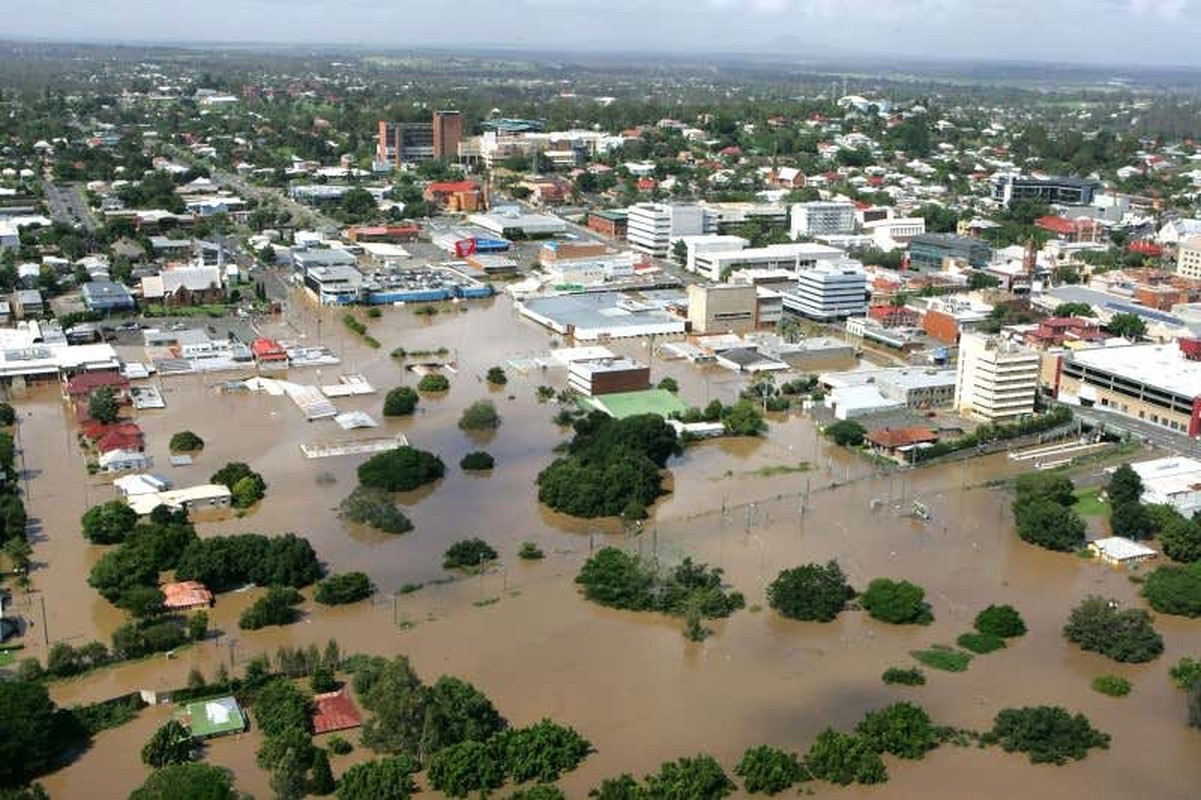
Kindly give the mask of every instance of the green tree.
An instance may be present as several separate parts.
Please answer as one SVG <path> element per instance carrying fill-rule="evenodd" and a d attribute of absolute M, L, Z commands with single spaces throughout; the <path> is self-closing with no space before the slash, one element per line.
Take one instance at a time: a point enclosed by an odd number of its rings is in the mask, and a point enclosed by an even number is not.
<path fill-rule="evenodd" d="M 1027 472 L 1019 476 L 1015 482 L 1016 504 L 1036 500 L 1047 500 L 1062 506 L 1071 506 L 1076 502 L 1075 487 L 1071 480 L 1066 476 L 1044 472 Z"/>
<path fill-rule="evenodd" d="M 319 796 L 326 796 L 332 794 L 336 788 L 336 783 L 330 765 L 328 752 L 323 749 L 317 749 L 314 756 L 308 788 L 310 793 Z"/>
<path fill-rule="evenodd" d="M 1159 528 L 1159 541 L 1165 555 L 1175 561 L 1182 563 L 1191 563 L 1201 560 L 1201 524 L 1184 518 L 1172 509 L 1168 508 L 1170 514 Z M 1153 517 L 1155 516 L 1155 506 L 1148 508 Z"/>
<path fill-rule="evenodd" d="M 675 378 L 668 376 L 660 380 L 657 386 L 658 389 L 667 391 L 676 394 L 679 392 L 679 385 Z"/>
<path fill-rule="evenodd" d="M 16 413 L 12 405 L 6 402 L 0 402 L 0 426 L 9 427 L 15 424 L 16 420 Z"/>
<path fill-rule="evenodd" d="M 15 787 L 49 770 L 64 747 L 70 743 L 61 740 L 56 707 L 43 684 L 20 680 L 2 680 L 0 684 L 0 788 Z"/>
<path fill-rule="evenodd" d="M 981 633 L 1006 638 L 1022 636 L 1028 631 L 1021 615 L 1010 605 L 990 605 L 977 615 L 974 621 L 974 628 Z"/>
<path fill-rule="evenodd" d="M 124 502 L 115 500 L 88 509 L 81 518 L 83 534 L 91 543 L 104 545 L 121 543 L 138 522 L 138 514 Z"/>
<path fill-rule="evenodd" d="M 893 624 L 928 624 L 934 620 L 929 605 L 924 602 L 924 589 L 905 580 L 895 581 L 884 578 L 872 580 L 859 600 L 861 604 L 873 618 Z"/>
<path fill-rule="evenodd" d="M 410 758 L 402 757 L 378 759 L 355 765 L 346 770 L 338 784 L 336 796 L 338 800 L 408 800 L 417 789 L 411 776 L 417 770 L 417 765 Z"/>
<path fill-rule="evenodd" d="M 402 446 L 395 449 L 376 454 L 358 467 L 359 482 L 366 487 L 379 489 L 390 492 L 409 491 L 437 480 L 443 476 L 445 469 L 443 462 L 436 456 L 428 452 L 407 446 Z"/>
<path fill-rule="evenodd" d="M 450 676 L 441 676 L 427 692 L 424 698 L 426 713 L 421 752 L 433 753 L 453 744 L 465 741 L 485 742 L 504 729 L 504 721 L 487 696 L 469 683 Z"/>
<path fill-rule="evenodd" d="M 295 750 L 289 748 L 283 752 L 272 768 L 269 781 L 275 800 L 300 800 L 305 794 L 306 783 L 305 778 L 305 771 Z"/>
<path fill-rule="evenodd" d="M 390 390 L 386 396 L 383 411 L 384 416 L 392 417 L 399 416 L 405 416 L 413 414 L 419 402 L 419 395 L 411 387 L 402 386 Z"/>
<path fill-rule="evenodd" d="M 677 239 L 672 246 L 672 258 L 678 266 L 682 267 L 686 265 L 688 256 L 688 252 L 687 243 L 682 239 Z"/>
<path fill-rule="evenodd" d="M 451 797 L 461 798 L 477 792 L 482 796 L 487 796 L 488 790 L 499 788 L 504 782 L 504 768 L 494 748 L 486 744 L 473 741 L 465 741 L 445 748 L 434 754 L 429 763 L 428 776 L 431 786 Z"/>
<path fill-rule="evenodd" d="M 359 572 L 351 572 L 333 575 L 319 582 L 314 597 L 316 602 L 326 605 L 336 605 L 353 603 L 365 599 L 371 595 L 372 591 L 371 581 L 365 573 Z"/>
<path fill-rule="evenodd" d="M 101 387 L 90 394 L 88 402 L 88 413 L 90 418 L 99 422 L 107 424 L 115 423 L 119 416 L 119 406 L 111 387 Z"/>
<path fill-rule="evenodd" d="M 193 759 L 197 745 L 188 729 L 176 720 L 171 720 L 158 728 L 142 749 L 141 756 L 143 763 L 152 768 L 158 769 L 171 765 L 188 763 Z"/>
<path fill-rule="evenodd" d="M 701 754 L 693 757 L 686 757 L 662 764 L 658 772 L 645 777 L 645 788 L 636 795 L 645 800 L 720 800 L 730 794 L 736 787 L 713 757 L 706 754 Z"/>
<path fill-rule="evenodd" d="M 497 429 L 501 422 L 500 417 L 492 401 L 486 400 L 481 400 L 473 403 L 465 409 L 458 423 L 459 428 L 465 431 L 488 431 Z"/>
<path fill-rule="evenodd" d="M 1024 541 L 1048 549 L 1060 551 L 1070 551 L 1078 549 L 1085 542 L 1086 524 L 1073 509 L 1056 503 L 1047 499 L 1033 499 L 1015 504 L 1014 510 L 1018 533 Z"/>
<path fill-rule="evenodd" d="M 932 723 L 926 711 L 919 706 L 909 702 L 898 702 L 877 711 L 868 712 L 854 730 L 879 754 L 887 753 L 906 759 L 921 759 L 927 751 L 937 748 L 939 742 L 939 733 Z"/>
<path fill-rule="evenodd" d="M 494 459 L 489 453 L 482 451 L 473 451 L 466 454 L 460 461 L 460 468 L 466 471 L 485 471 L 493 469 L 495 465 Z"/>
<path fill-rule="evenodd" d="M 855 782 L 863 784 L 875 784 L 887 781 L 887 771 L 879 756 L 863 737 L 840 733 L 827 727 L 817 738 L 806 755 L 805 763 L 814 778 L 845 786 Z"/>
<path fill-rule="evenodd" d="M 1201 561 L 1184 566 L 1161 566 L 1148 575 L 1143 584 L 1142 593 L 1155 611 L 1162 613 L 1194 617 L 1201 616 Z"/>
<path fill-rule="evenodd" d="M 503 368 L 496 366 L 489 368 L 486 374 L 486 380 L 490 385 L 497 386 L 504 386 L 507 382 L 507 377 Z"/>
<path fill-rule="evenodd" d="M 1004 709 L 998 713 L 986 740 L 999 743 L 1007 752 L 1025 752 L 1032 763 L 1051 763 L 1061 765 L 1070 760 L 1080 760 L 1086 757 L 1089 749 L 1096 747 L 1107 750 L 1110 739 L 1109 735 L 1097 731 L 1081 713 L 1073 715 L 1061 707 L 1040 706 Z"/>
<path fill-rule="evenodd" d="M 409 519 L 397 506 L 390 493 L 384 490 L 359 486 L 340 503 L 339 510 L 340 516 L 353 522 L 364 524 L 381 531 L 394 534 L 403 534 L 413 529 L 413 524 Z"/>
<path fill-rule="evenodd" d="M 1169 671 L 1169 675 L 1178 688 L 1184 690 L 1189 690 L 1201 683 L 1201 660 L 1183 656 Z"/>
<path fill-rule="evenodd" d="M 605 778 L 599 786 L 589 791 L 589 797 L 598 800 L 641 800 L 641 788 L 633 777 L 628 774 L 623 774 L 616 778 Z"/>
<path fill-rule="evenodd" d="M 498 558 L 498 552 L 482 539 L 476 538 L 458 540 L 450 546 L 444 554 L 443 569 L 466 569 L 477 568 Z"/>
<path fill-rule="evenodd" d="M 263 736 L 270 738 L 279 736 L 289 731 L 298 730 L 306 734 L 311 732 L 312 701 L 294 684 L 285 678 L 276 677 L 261 686 L 256 693 L 251 708 L 256 723 Z"/>
<path fill-rule="evenodd" d="M 341 209 L 350 220 L 356 221 L 368 218 L 376 212 L 377 208 L 376 200 L 372 194 L 364 189 L 354 187 L 341 198 Z"/>
<path fill-rule="evenodd" d="M 1090 596 L 1074 608 L 1063 631 L 1066 638 L 1087 651 L 1098 652 L 1116 661 L 1138 663 L 1154 660 L 1163 650 L 1163 639 L 1152 627 L 1150 615 L 1145 610 L 1137 609 L 1118 610 L 1117 603 L 1098 596 Z"/>
<path fill-rule="evenodd" d="M 422 758 L 421 746 L 425 717 L 425 692 L 418 677 L 405 657 L 399 656 L 384 664 L 368 690 L 360 696 L 365 707 L 374 713 L 362 726 L 362 742 L 377 752 L 407 755 L 418 760 Z M 356 692 L 359 685 L 356 677 Z"/>
<path fill-rule="evenodd" d="M 449 379 L 445 376 L 437 373 L 431 373 L 422 377 L 418 383 L 418 391 L 429 393 L 440 393 L 448 391 L 450 387 Z"/>
<path fill-rule="evenodd" d="M 186 430 L 175 433 L 171 438 L 169 442 L 169 449 L 173 452 L 196 452 L 204 449 L 204 440 L 190 430 Z"/>
<path fill-rule="evenodd" d="M 1055 317 L 1086 317 L 1091 318 L 1096 316 L 1090 304 L 1081 302 L 1067 302 L 1057 305 L 1052 314 Z"/>
<path fill-rule="evenodd" d="M 129 800 L 235 800 L 238 796 L 233 787 L 232 779 L 227 771 L 204 763 L 190 763 L 168 766 L 151 773 L 143 785 L 130 795 Z"/>
<path fill-rule="evenodd" d="M 258 599 L 241 613 L 238 622 L 239 628 L 246 630 L 254 630 L 273 625 L 289 625 L 299 617 L 299 612 L 293 607 L 304 599 L 296 590 L 290 587 L 273 586 L 268 588 L 267 593 Z"/>
<path fill-rule="evenodd" d="M 507 730 L 497 735 L 495 746 L 503 764 L 504 771 L 514 781 L 520 783 L 533 780 L 541 782 L 554 782 L 564 773 L 574 770 L 583 760 L 591 750 L 591 744 L 570 727 L 559 725 L 546 718 L 528 727 Z"/>
<path fill-rule="evenodd" d="M 721 421 L 727 433 L 737 436 L 757 436 L 766 430 L 767 426 L 758 408 L 751 401 L 743 399 L 723 410 Z"/>
<path fill-rule="evenodd" d="M 824 566 L 814 563 L 782 571 L 768 587 L 767 594 L 769 605 L 783 616 L 793 619 L 811 621 L 830 622 L 842 611 L 846 604 L 855 594 L 836 561 L 831 560 Z"/>
<path fill-rule="evenodd" d="M 853 420 L 845 420 L 823 427 L 823 433 L 838 445 L 848 447 L 857 447 L 863 444 L 867 431 L 861 424 Z"/>
<path fill-rule="evenodd" d="M 734 771 L 736 775 L 743 779 L 743 785 L 746 791 L 752 794 L 763 793 L 769 795 L 775 795 L 786 790 L 810 777 L 808 770 L 803 766 L 796 754 L 765 745 L 747 749 Z"/>
<path fill-rule="evenodd" d="M 1131 313 L 1118 313 L 1113 315 L 1108 323 L 1103 326 L 1105 331 L 1112 335 L 1128 339 L 1132 341 L 1139 341 L 1146 333 L 1146 324 L 1138 315 Z"/>

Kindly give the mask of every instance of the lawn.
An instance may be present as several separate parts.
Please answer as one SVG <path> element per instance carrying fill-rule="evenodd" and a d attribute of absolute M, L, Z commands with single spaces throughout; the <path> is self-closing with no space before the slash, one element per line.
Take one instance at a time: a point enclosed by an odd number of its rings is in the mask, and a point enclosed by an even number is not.
<path fill-rule="evenodd" d="M 1108 504 L 1100 499 L 1100 488 L 1079 489 L 1076 493 L 1076 504 L 1072 507 L 1082 516 L 1106 516 L 1110 513 Z"/>

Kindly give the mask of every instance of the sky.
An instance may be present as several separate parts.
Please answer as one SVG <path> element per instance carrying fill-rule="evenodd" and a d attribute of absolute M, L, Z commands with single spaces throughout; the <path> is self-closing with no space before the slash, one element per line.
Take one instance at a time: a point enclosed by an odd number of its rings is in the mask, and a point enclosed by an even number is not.
<path fill-rule="evenodd" d="M 440 0 L 67 0 L 38 0 L 7 16 L 0 36 L 60 41 L 338 44 L 401 48 L 497 46 L 527 50 L 658 51 L 677 53 L 753 52 L 792 55 L 802 59 L 844 56 L 1033 61 L 1064 63 L 1201 66 L 1201 0 Z M 0 0 L 1 8 L 18 0 Z"/>

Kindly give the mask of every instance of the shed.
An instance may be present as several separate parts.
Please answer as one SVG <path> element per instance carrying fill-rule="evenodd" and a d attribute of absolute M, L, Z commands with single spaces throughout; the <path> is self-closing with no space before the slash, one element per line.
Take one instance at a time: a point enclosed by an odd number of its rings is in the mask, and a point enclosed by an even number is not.
<path fill-rule="evenodd" d="M 210 607 L 213 603 L 213 594 L 201 583 L 194 581 L 182 581 L 160 585 L 160 589 L 164 596 L 164 607 L 173 610 L 185 610 Z"/>
<path fill-rule="evenodd" d="M 1113 565 L 1127 565 L 1136 564 L 1157 557 L 1158 553 L 1153 549 L 1125 537 L 1114 536 L 1089 542 L 1087 546 L 1090 552 L 1105 563 Z"/>
<path fill-rule="evenodd" d="M 359 727 L 362 723 L 361 715 L 350 696 L 343 689 L 335 692 L 318 694 L 313 697 L 314 707 L 312 719 L 314 733 L 319 734 Z"/>
<path fill-rule="evenodd" d="M 190 730 L 194 738 L 201 740 L 243 732 L 246 727 L 246 718 L 234 697 L 222 697 L 188 704 L 182 716 L 182 721 Z"/>

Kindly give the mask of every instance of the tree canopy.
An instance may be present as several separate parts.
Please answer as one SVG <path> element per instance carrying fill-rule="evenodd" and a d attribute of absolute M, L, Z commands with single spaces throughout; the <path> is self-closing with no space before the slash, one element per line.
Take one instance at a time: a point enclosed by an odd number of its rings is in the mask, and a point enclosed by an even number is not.
<path fill-rule="evenodd" d="M 403 534 L 413 529 L 413 524 L 395 502 L 390 492 L 380 489 L 358 486 L 339 504 L 339 515 L 352 522 L 363 524 L 384 532 L 394 534 Z"/>
<path fill-rule="evenodd" d="M 441 459 L 429 452 L 406 446 L 402 446 L 395 449 L 376 454 L 358 467 L 358 477 L 363 486 L 391 492 L 410 491 L 437 480 L 444 475 L 445 468 Z"/>
<path fill-rule="evenodd" d="M 465 409 L 460 418 L 458 425 L 461 430 L 473 432 L 494 430 L 499 427 L 501 420 L 494 403 L 489 400 L 480 400 L 473 403 Z"/>
<path fill-rule="evenodd" d="M 383 410 L 384 416 L 393 417 L 410 415 L 414 413 L 419 401 L 419 395 L 411 387 L 401 386 L 391 390 L 386 394 Z"/>
<path fill-rule="evenodd" d="M 782 615 L 792 619 L 826 622 L 831 622 L 855 594 L 836 561 L 831 560 L 824 566 L 814 563 L 782 571 L 767 589 L 767 598 L 770 606 Z"/>
<path fill-rule="evenodd" d="M 1068 477 L 1040 472 L 1033 472 L 1020 475 L 1016 483 L 1016 496 L 1012 506 L 1019 536 L 1025 541 L 1052 550 L 1071 551 L 1080 547 L 1084 542 L 1086 527 L 1084 522 L 1071 506 L 1076 502 L 1074 486 Z"/>
<path fill-rule="evenodd" d="M 1115 602 L 1099 596 L 1090 596 L 1073 609 L 1063 632 L 1065 637 L 1086 651 L 1098 652 L 1116 661 L 1140 663 L 1154 660 L 1163 650 L 1163 639 L 1152 626 L 1150 614 L 1141 609 L 1130 609 L 1120 610 Z"/>
<path fill-rule="evenodd" d="M 773 747 L 763 745 L 747 749 L 733 772 L 742 779 L 745 790 L 752 794 L 763 793 L 769 795 L 776 795 L 809 778 L 810 774 L 796 754 Z"/>
<path fill-rule="evenodd" d="M 1192 617 L 1201 616 L 1201 561 L 1184 566 L 1160 566 L 1148 575 L 1143 584 L 1142 593 L 1156 612 Z"/>
<path fill-rule="evenodd" d="M 175 567 L 177 579 L 199 581 L 215 592 L 227 591 L 244 585 L 306 587 L 321 577 L 322 569 L 315 552 L 307 540 L 290 533 L 271 537 L 258 534 L 241 534 L 192 540 L 183 551 Z"/>
<path fill-rule="evenodd" d="M 115 423 L 119 416 L 119 405 L 111 387 L 101 387 L 90 394 L 88 400 L 88 414 L 90 418 L 98 422 L 109 424 Z"/>
<path fill-rule="evenodd" d="M 488 562 L 496 560 L 498 556 L 497 551 L 486 542 L 478 538 L 471 538 L 458 541 L 452 544 L 444 554 L 443 569 L 462 569 L 477 568 Z"/>
<path fill-rule="evenodd" d="M 189 764 L 170 765 L 151 773 L 143 785 L 130 795 L 129 800 L 235 800 L 238 796 L 233 787 L 232 778 L 226 770 L 202 763 L 187 763 Z"/>
<path fill-rule="evenodd" d="M 703 618 L 725 617 L 744 606 L 745 601 L 741 593 L 724 588 L 721 569 L 693 562 L 688 557 L 673 568 L 668 569 L 634 555 L 627 554 L 617 548 L 607 547 L 598 551 L 585 562 L 575 582 L 584 587 L 584 597 L 603 606 L 639 611 L 656 611 L 681 616 L 693 607 Z"/>
<path fill-rule="evenodd" d="M 176 720 L 170 720 L 158 728 L 144 746 L 141 752 L 142 762 L 151 768 L 158 769 L 171 765 L 189 763 L 194 757 L 197 745 L 189 730 Z"/>
<path fill-rule="evenodd" d="M 128 533 L 132 531 L 138 521 L 138 514 L 123 501 L 113 500 L 89 509 L 82 515 L 81 522 L 84 537 L 96 545 L 118 544 L 124 541 Z"/>
<path fill-rule="evenodd" d="M 855 782 L 863 784 L 875 784 L 887 781 L 888 773 L 879 755 L 864 737 L 843 733 L 827 728 L 819 734 L 806 756 L 805 763 L 814 778 L 845 786 Z"/>
<path fill-rule="evenodd" d="M 318 583 L 314 598 L 316 602 L 326 605 L 337 605 L 353 603 L 365 599 L 372 594 L 372 585 L 368 576 L 362 572 L 350 572 L 330 576 Z"/>
<path fill-rule="evenodd" d="M 866 428 L 855 420 L 844 420 L 829 425 L 823 428 L 823 433 L 840 446 L 857 447 L 862 444 L 867 433 Z"/>
<path fill-rule="evenodd" d="M 860 602 L 873 618 L 893 624 L 928 624 L 934 620 L 930 607 L 924 600 L 924 589 L 906 580 L 896 581 L 884 578 L 872 580 L 860 598 Z"/>
<path fill-rule="evenodd" d="M 1021 636 L 1027 632 L 1026 626 L 1021 616 L 1011 605 L 990 605 L 978 614 L 974 621 L 974 628 L 981 633 L 1006 638 Z"/>
<path fill-rule="evenodd" d="M 20 785 L 29 779 L 49 770 L 58 757 L 65 743 L 60 741 L 61 727 L 55 704 L 42 684 L 23 680 L 1 680 L 0 685 L 0 788 L 12 788 Z"/>
<path fill-rule="evenodd" d="M 1080 760 L 1086 757 L 1090 748 L 1108 749 L 1109 735 L 1096 730 L 1082 713 L 1073 715 L 1061 707 L 1039 706 L 1004 709 L 997 714 L 993 727 L 985 739 L 1000 743 L 1005 751 L 1026 753 L 1032 763 L 1050 763 L 1061 765 L 1070 760 Z"/>

